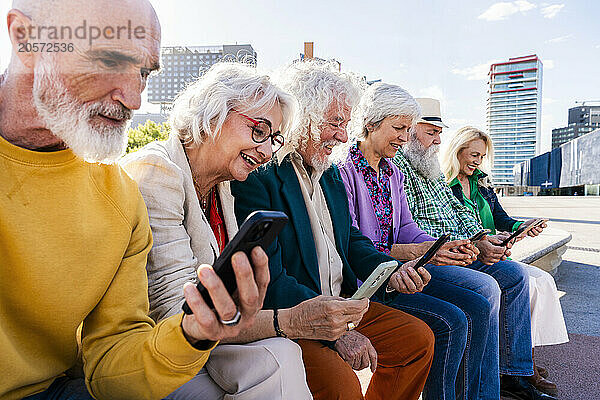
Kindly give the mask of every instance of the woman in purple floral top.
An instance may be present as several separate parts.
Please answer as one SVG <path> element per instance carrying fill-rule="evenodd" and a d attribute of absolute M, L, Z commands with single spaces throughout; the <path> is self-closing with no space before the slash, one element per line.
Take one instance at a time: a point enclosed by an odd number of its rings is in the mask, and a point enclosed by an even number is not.
<path fill-rule="evenodd" d="M 438 254 L 426 268 L 431 275 L 431 280 L 421 293 L 399 294 L 388 305 L 404 311 L 425 321 L 433 331 L 436 339 L 433 364 L 423 393 L 423 400 L 486 399 L 491 398 L 480 393 L 480 387 L 488 383 L 487 374 L 498 374 L 498 370 L 487 371 L 482 368 L 484 357 L 497 358 L 498 348 L 489 344 L 497 339 L 497 315 L 499 306 L 500 292 L 492 277 L 464 267 L 477 259 L 477 251 L 468 240 L 449 242 Z M 412 219 L 403 187 L 404 177 L 395 165 L 388 161 L 408 139 L 408 131 L 420 117 L 420 109 L 416 101 L 408 93 L 398 86 L 379 83 L 368 88 L 353 115 L 353 132 L 357 142 L 351 146 L 345 162 L 340 167 L 340 173 L 346 187 L 353 224 L 372 240 L 377 248 L 402 261 L 414 259 L 423 255 L 435 239 L 422 231 Z M 469 282 L 477 281 L 484 289 L 479 293 L 462 287 L 456 281 Z M 410 283 L 407 277 L 402 277 L 408 287 Z"/>

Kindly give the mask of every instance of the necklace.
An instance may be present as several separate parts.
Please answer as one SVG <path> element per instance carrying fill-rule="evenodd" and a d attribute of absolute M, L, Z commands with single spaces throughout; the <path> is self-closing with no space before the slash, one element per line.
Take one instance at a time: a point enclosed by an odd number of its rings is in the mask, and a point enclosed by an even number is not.
<path fill-rule="evenodd" d="M 204 195 L 201 194 L 200 186 L 193 172 L 191 163 L 188 155 L 185 149 L 185 145 L 182 140 L 182 145 L 184 148 L 184 153 L 189 166 L 192 177 L 193 182 L 202 210 L 206 216 L 210 203 L 211 195 L 213 191 L 213 187 Z"/>

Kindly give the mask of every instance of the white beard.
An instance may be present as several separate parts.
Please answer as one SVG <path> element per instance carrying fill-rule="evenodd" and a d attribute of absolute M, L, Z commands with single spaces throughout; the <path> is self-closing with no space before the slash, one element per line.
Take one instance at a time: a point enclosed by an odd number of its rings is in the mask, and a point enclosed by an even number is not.
<path fill-rule="evenodd" d="M 319 158 L 318 154 L 315 154 L 310 161 L 313 168 L 317 171 L 322 173 L 332 166 L 332 165 L 339 157 L 339 150 L 342 144 L 337 140 L 333 139 L 326 142 L 320 143 L 319 147 L 322 149 L 328 146 L 333 145 L 332 154 L 323 159 Z"/>
<path fill-rule="evenodd" d="M 78 156 L 89 162 L 112 164 L 124 153 L 128 140 L 127 133 L 130 122 L 122 126 L 115 127 L 106 125 L 100 126 L 92 126 L 90 119 L 100 114 L 114 118 L 131 120 L 133 112 L 119 104 L 110 104 L 106 105 L 99 102 L 89 104 L 83 103 L 69 93 L 61 78 L 56 66 L 52 59 L 42 59 L 35 68 L 34 77 L 33 97 L 36 110 L 52 134 L 60 139 Z"/>
<path fill-rule="evenodd" d="M 402 151 L 405 157 L 417 172 L 418 174 L 427 179 L 432 180 L 438 179 L 442 173 L 439 161 L 438 159 L 439 145 L 432 145 L 428 148 L 425 148 L 416 138 L 412 138 L 402 147 Z"/>

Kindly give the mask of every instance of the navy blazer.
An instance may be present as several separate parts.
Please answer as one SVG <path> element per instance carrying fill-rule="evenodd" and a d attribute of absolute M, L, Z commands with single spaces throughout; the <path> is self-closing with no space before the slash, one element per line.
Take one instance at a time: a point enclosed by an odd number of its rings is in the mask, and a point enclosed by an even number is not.
<path fill-rule="evenodd" d="M 235 199 L 235 214 L 239 224 L 254 210 L 272 210 L 285 212 L 290 220 L 267 251 L 269 257 L 270 281 L 264 304 L 265 309 L 292 307 L 306 300 L 322 294 L 317 256 L 310 221 L 298 179 L 293 166 L 288 155 L 280 165 L 273 161 L 251 174 L 245 182 L 233 181 L 230 186 Z M 357 278 L 364 281 L 380 263 L 390 261 L 394 259 L 376 250 L 371 240 L 352 225 L 346 192 L 337 167 L 331 167 L 323 173 L 320 182 L 330 213 L 334 231 L 336 247 L 343 263 L 342 295 L 351 295 L 357 290 Z M 384 302 L 384 284 L 376 296 Z"/>
<path fill-rule="evenodd" d="M 494 224 L 497 231 L 501 231 L 512 232 L 515 223 L 519 222 L 509 216 L 502 207 L 494 190 L 478 183 L 478 189 L 482 196 L 490 206 L 494 221 Z M 464 206 L 465 203 L 463 191 L 461 185 L 454 185 L 452 188 L 453 193 Z M 480 178 L 484 178 L 488 175 L 481 172 Z"/>

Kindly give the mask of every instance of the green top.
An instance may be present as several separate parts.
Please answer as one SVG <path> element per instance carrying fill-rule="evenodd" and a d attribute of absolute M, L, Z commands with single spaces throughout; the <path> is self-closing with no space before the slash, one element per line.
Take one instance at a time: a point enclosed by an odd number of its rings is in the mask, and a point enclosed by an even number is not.
<path fill-rule="evenodd" d="M 489 204 L 481 194 L 479 190 L 479 186 L 478 182 L 481 175 L 484 175 L 480 170 L 476 169 L 472 175 L 468 177 L 470 185 L 470 198 L 469 198 L 463 194 L 463 198 L 466 206 L 476 214 L 479 222 L 484 227 L 482 228 L 491 230 L 491 234 L 495 236 L 496 232 L 494 218 Z M 456 176 L 448 186 L 452 187 L 456 185 L 462 185 Z M 524 222 L 518 221 L 513 225 L 512 230 L 513 232 Z"/>
<path fill-rule="evenodd" d="M 470 176 L 468 178 L 470 185 L 470 198 L 463 196 L 464 200 L 464 204 L 476 214 L 479 221 L 483 228 L 491 230 L 493 235 L 496 234 L 495 224 L 492 212 L 489 204 L 481 194 L 479 190 L 479 186 L 478 182 L 479 178 L 482 173 L 480 170 L 476 169 L 474 173 Z M 448 186 L 462 185 L 456 176 Z"/>

